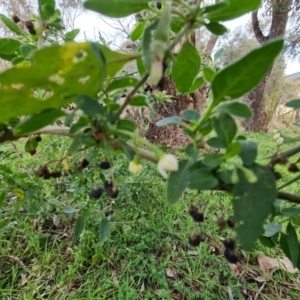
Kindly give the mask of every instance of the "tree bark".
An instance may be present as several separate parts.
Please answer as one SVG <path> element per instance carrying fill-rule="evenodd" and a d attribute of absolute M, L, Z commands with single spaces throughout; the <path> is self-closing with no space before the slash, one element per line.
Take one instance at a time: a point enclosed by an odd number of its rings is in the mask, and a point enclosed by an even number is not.
<path fill-rule="evenodd" d="M 252 28 L 255 36 L 257 40 L 260 44 L 264 44 L 268 41 L 284 36 L 288 20 L 290 10 L 293 0 L 273 0 L 271 6 L 272 4 L 271 26 L 268 35 L 264 35 L 260 27 L 258 19 L 258 11 L 252 13 Z M 266 132 L 268 124 L 268 120 L 267 115 L 265 111 L 265 90 L 266 84 L 272 70 L 272 66 L 269 71 L 258 86 L 246 96 L 245 102 L 252 108 L 253 112 L 253 117 L 249 119 L 244 122 L 245 129 L 249 131 L 254 131 L 256 132 L 261 131 Z"/>

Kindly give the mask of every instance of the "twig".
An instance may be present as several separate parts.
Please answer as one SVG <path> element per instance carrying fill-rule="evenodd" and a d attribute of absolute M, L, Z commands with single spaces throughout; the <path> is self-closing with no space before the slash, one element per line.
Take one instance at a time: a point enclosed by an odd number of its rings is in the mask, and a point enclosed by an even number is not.
<path fill-rule="evenodd" d="M 286 201 L 298 204 L 300 204 L 300 196 L 298 195 L 282 192 L 278 192 L 278 198 L 283 200 L 287 200 Z"/>
<path fill-rule="evenodd" d="M 262 285 L 259 290 L 256 294 L 254 298 L 254 300 L 257 300 L 259 295 L 262 291 L 266 283 L 266 280 Z"/>
<path fill-rule="evenodd" d="M 16 263 L 26 271 L 26 272 L 31 273 L 31 272 L 28 267 L 26 267 L 24 263 L 18 258 L 10 255 L 2 255 L 1 257 L 0 255 L 0 260 L 8 261 L 12 261 Z"/>

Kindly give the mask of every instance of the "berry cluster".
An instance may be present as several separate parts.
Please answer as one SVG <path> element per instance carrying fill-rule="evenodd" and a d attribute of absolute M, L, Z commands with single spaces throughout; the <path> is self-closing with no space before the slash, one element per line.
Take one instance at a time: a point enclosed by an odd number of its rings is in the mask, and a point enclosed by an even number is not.
<path fill-rule="evenodd" d="M 203 222 L 204 220 L 204 215 L 201 213 L 199 211 L 197 207 L 193 205 L 191 205 L 188 212 L 195 222 Z M 199 246 L 201 242 L 202 242 L 206 240 L 206 236 L 204 233 L 200 233 L 202 234 L 196 235 L 194 234 L 189 237 L 189 244 L 193 246 Z"/>
<path fill-rule="evenodd" d="M 103 195 L 104 191 L 105 190 L 107 194 L 109 197 L 114 199 L 118 197 L 119 191 L 116 187 L 114 187 L 113 183 L 110 181 L 105 181 L 104 185 L 104 189 L 100 188 L 102 187 L 94 187 L 91 192 L 90 195 L 91 198 L 98 199 Z"/>

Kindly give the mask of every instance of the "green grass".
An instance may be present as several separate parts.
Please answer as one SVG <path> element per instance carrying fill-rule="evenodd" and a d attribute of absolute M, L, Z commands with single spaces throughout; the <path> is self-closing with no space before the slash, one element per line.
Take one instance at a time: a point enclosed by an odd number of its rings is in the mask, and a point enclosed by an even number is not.
<path fill-rule="evenodd" d="M 235 236 L 233 231 L 228 229 L 220 230 L 215 223 L 220 216 L 226 218 L 232 214 L 231 199 L 223 193 L 186 191 L 179 202 L 171 206 L 166 201 L 166 182 L 158 176 L 156 166 L 146 163 L 143 172 L 136 177 L 127 172 L 128 162 L 124 156 L 114 156 L 114 175 L 121 194 L 115 201 L 105 198 L 98 200 L 90 200 L 88 195 L 93 184 L 94 173 L 92 167 L 80 174 L 73 171 L 58 180 L 45 181 L 35 176 L 33 170 L 50 159 L 59 158 L 67 150 L 68 141 L 62 138 L 43 138 L 37 156 L 32 157 L 22 152 L 24 144 L 20 141 L 16 145 L 23 155 L 22 159 L 16 155 L 11 145 L 1 146 L 6 155 L 12 153 L 9 157 L 0 161 L 0 175 L 2 179 L 0 190 L 8 192 L 5 204 L 0 208 L 1 218 L 11 216 L 11 223 L 0 232 L 0 299 L 165 299 L 229 299 L 228 288 L 232 293 L 234 299 L 247 299 L 245 292 L 253 297 L 259 292 L 258 299 L 297 299 L 300 290 L 296 282 L 297 274 L 290 274 L 282 270 L 276 271 L 260 292 L 262 284 L 253 280 L 254 275 L 244 269 L 239 277 L 235 275 L 222 255 L 223 250 L 222 239 Z M 257 263 L 257 256 L 264 255 L 275 257 L 282 255 L 278 247 L 270 249 L 257 244 L 254 250 L 247 254 L 240 251 L 241 265 L 255 271 L 258 276 L 262 274 Z M 90 214 L 80 240 L 73 244 L 72 240 L 77 214 L 67 215 L 61 210 L 70 207 L 80 209 L 82 214 Z M 271 136 L 260 134 L 252 134 L 247 137 L 259 142 L 261 160 L 274 152 L 276 145 Z M 99 221 L 104 215 L 110 219 L 111 229 L 107 240 L 103 245 L 99 245 Z M 187 212 L 190 204 L 197 204 L 205 214 L 205 223 L 195 225 Z M 207 240 L 198 247 L 191 247 L 188 243 L 188 235 L 201 232 L 207 234 Z M 13 194 L 13 188 L 20 188 L 26 193 L 23 201 Z M 70 164 L 73 170 L 81 158 L 82 154 L 70 160 Z M 299 192 L 299 184 L 295 182 L 288 190 L 292 192 Z M 16 261 L 4 259 L 3 255 L 12 255 Z M 280 171 L 291 178 L 283 165 Z M 61 220 L 54 225 L 53 218 Z M 23 268 L 18 260 L 24 264 L 27 269 Z M 171 271 L 171 276 L 167 276 L 167 270 Z"/>

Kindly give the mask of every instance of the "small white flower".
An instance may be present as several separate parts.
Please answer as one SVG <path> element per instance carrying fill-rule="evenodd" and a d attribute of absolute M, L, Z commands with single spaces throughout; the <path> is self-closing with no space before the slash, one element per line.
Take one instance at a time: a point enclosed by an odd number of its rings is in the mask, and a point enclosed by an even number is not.
<path fill-rule="evenodd" d="M 284 140 L 281 136 L 278 140 L 277 138 L 277 143 L 280 144 L 281 144 L 285 141 Z"/>
<path fill-rule="evenodd" d="M 138 163 L 137 163 L 134 161 L 130 161 L 129 166 L 129 171 L 134 174 L 136 174 L 140 173 L 142 169 L 142 165 Z"/>
<path fill-rule="evenodd" d="M 277 140 L 280 138 L 281 138 L 281 137 L 279 133 L 278 133 L 274 135 L 274 139 Z"/>
<path fill-rule="evenodd" d="M 176 157 L 174 155 L 170 154 L 165 154 L 159 161 L 157 166 L 160 173 L 164 178 L 168 178 L 166 171 L 177 171 L 178 169 L 178 161 Z"/>

